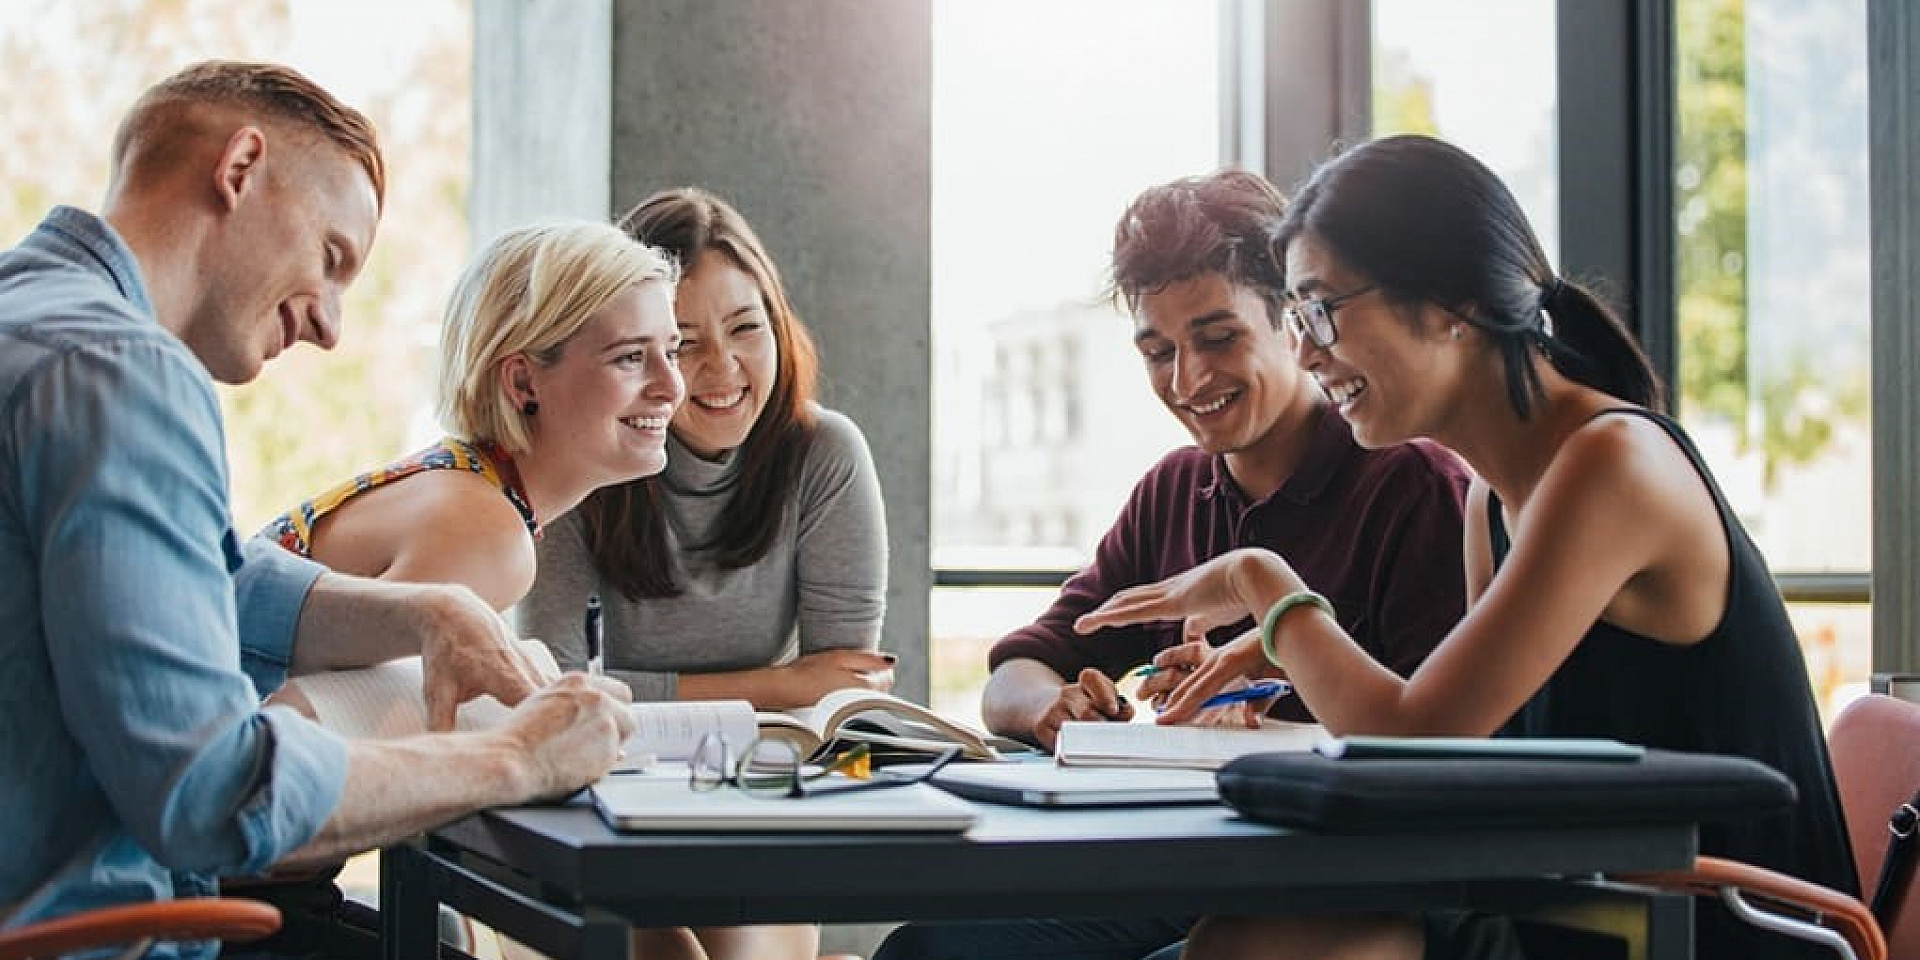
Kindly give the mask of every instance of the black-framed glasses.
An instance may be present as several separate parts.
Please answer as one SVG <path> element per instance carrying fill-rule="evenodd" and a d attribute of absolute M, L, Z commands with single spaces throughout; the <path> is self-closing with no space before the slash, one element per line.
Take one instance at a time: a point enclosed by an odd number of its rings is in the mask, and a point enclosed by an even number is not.
<path fill-rule="evenodd" d="M 1369 284 L 1359 289 L 1332 297 L 1313 297 L 1292 300 L 1282 309 L 1282 317 L 1295 337 L 1310 342 L 1323 349 L 1332 347 L 1338 340 L 1338 330 L 1333 317 L 1334 311 L 1345 304 L 1377 289 L 1377 285 Z"/>
<path fill-rule="evenodd" d="M 808 764 L 794 743 L 783 739 L 759 737 L 737 755 L 727 741 L 716 733 L 704 736 L 689 761 L 689 787 L 696 792 L 709 792 L 728 785 L 754 796 L 769 798 L 796 798 L 898 787 L 926 781 L 962 754 L 961 747 L 950 748 L 937 756 L 929 766 L 910 776 L 889 776 L 882 779 L 862 779 L 847 783 L 819 783 L 834 773 L 850 773 L 864 777 L 872 762 L 869 747 L 861 743 L 818 764 Z"/>

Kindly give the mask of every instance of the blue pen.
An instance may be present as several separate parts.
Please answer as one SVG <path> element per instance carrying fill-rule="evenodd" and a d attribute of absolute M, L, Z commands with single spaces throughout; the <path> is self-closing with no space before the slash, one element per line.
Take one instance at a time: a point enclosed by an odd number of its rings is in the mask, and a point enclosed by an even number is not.
<path fill-rule="evenodd" d="M 1198 709 L 1203 710 L 1236 703 L 1255 701 L 1288 693 L 1292 690 L 1291 685 L 1283 681 L 1268 681 L 1250 685 L 1246 687 L 1217 694 L 1203 702 Z"/>
<path fill-rule="evenodd" d="M 587 666 L 589 675 L 598 676 L 603 675 L 603 644 L 604 636 L 602 603 L 596 592 L 589 596 L 586 608 L 584 630 L 587 647 Z"/>

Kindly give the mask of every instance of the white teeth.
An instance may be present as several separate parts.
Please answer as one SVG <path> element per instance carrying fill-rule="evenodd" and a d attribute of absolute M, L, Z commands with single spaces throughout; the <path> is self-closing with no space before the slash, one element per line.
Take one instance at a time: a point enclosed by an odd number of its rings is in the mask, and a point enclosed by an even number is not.
<path fill-rule="evenodd" d="M 721 410 L 731 409 L 744 400 L 747 391 L 743 388 L 727 394 L 708 394 L 694 396 L 690 399 L 699 406 L 706 409 Z"/>
<path fill-rule="evenodd" d="M 1237 394 L 1233 393 L 1228 393 L 1207 404 L 1201 405 L 1189 405 L 1189 409 L 1198 414 L 1203 415 L 1211 414 L 1224 408 Z"/>
<path fill-rule="evenodd" d="M 620 418 L 620 422 L 634 428 L 644 430 L 666 430 L 671 419 L 666 417 L 627 417 Z"/>
<path fill-rule="evenodd" d="M 1343 405 L 1348 403 L 1365 392 L 1367 384 L 1365 380 L 1360 378 L 1347 380 L 1333 383 L 1322 381 L 1321 386 L 1331 401 L 1337 405 Z"/>

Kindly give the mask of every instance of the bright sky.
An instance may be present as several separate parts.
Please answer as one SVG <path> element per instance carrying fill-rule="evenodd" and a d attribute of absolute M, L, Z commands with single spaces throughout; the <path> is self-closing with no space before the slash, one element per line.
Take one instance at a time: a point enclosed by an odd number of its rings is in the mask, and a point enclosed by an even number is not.
<path fill-rule="evenodd" d="M 1102 283 L 1114 221 L 1134 195 L 1152 184 L 1213 169 L 1218 163 L 1217 5 L 1186 0 L 968 0 L 934 3 L 933 136 L 934 324 L 943 331 L 1096 294 Z"/>

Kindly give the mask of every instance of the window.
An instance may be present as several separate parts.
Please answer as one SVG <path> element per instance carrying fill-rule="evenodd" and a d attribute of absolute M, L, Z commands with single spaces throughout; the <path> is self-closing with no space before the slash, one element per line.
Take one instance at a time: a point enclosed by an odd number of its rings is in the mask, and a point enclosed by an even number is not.
<path fill-rule="evenodd" d="M 0 158 L 0 243 L 11 246 L 56 202 L 96 210 L 105 189 L 110 134 L 142 89 L 189 63 L 212 57 L 274 60 L 294 66 L 373 118 L 392 163 L 383 223 L 369 261 L 347 298 L 342 346 L 330 353 L 301 349 L 277 360 L 255 384 L 223 391 L 237 530 L 244 534 L 323 487 L 390 458 L 434 429 L 430 421 L 431 363 L 442 305 L 465 256 L 470 80 L 470 9 L 467 0 L 445 0 L 399 5 L 361 0 L 288 0 L 277 5 L 231 0 L 190 2 L 90 0 L 66 3 L 0 4 L 0 87 L 23 94 L 0 99 L 0 124 L 11 133 Z"/>
<path fill-rule="evenodd" d="M 953 716 L 975 716 L 990 642 L 1037 616 L 1055 592 L 1044 574 L 1083 564 L 1134 483 L 1153 461 L 1188 438 L 1152 396 L 1132 346 L 1128 321 L 1100 299 L 1114 223 L 1128 202 L 1145 187 L 1220 166 L 1221 27 L 1216 6 L 1183 0 L 1126 0 L 1090 5 L 1072 0 L 977 0 L 933 5 L 933 249 L 934 429 L 933 553 L 936 572 L 978 571 L 968 582 L 1001 582 L 999 587 L 937 587 L 932 600 L 932 706 Z M 1025 568 L 1027 573 L 980 571 L 982 567 Z"/>
<path fill-rule="evenodd" d="M 1678 335 L 1677 408 L 1713 466 L 1734 506 L 1789 594 L 1852 599 L 1852 603 L 1797 602 L 1791 607 L 1821 704 L 1830 711 L 1864 687 L 1871 660 L 1870 609 L 1864 601 L 1871 558 L 1871 474 L 1867 43 L 1863 0 L 1679 0 L 1675 7 L 1677 135 L 1674 176 Z"/>
<path fill-rule="evenodd" d="M 1555 4 L 1531 0 L 1479 0 L 1442 4 L 1416 0 L 1375 0 L 1373 7 L 1373 135 L 1420 133 L 1445 138 L 1485 162 L 1513 191 L 1552 260 L 1558 260 L 1558 210 Z"/>

